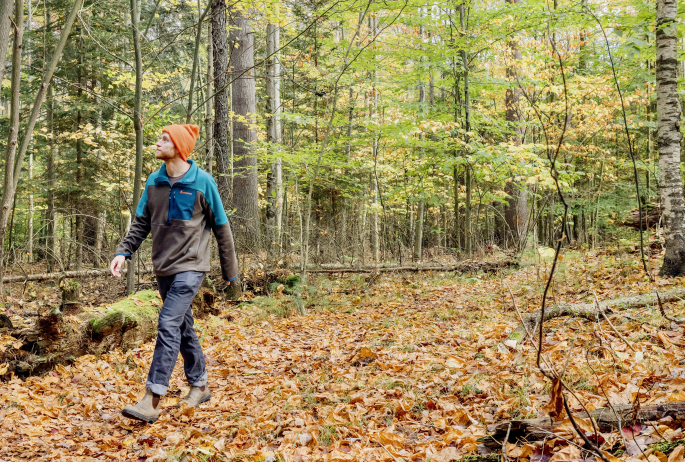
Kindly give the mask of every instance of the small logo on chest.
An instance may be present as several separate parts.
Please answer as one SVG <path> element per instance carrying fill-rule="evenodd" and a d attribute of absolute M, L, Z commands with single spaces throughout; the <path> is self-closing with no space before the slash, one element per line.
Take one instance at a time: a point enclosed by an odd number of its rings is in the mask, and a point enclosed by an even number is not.
<path fill-rule="evenodd" d="M 186 192 L 182 190 L 181 189 L 180 194 L 191 195 L 193 194 L 190 192 Z"/>

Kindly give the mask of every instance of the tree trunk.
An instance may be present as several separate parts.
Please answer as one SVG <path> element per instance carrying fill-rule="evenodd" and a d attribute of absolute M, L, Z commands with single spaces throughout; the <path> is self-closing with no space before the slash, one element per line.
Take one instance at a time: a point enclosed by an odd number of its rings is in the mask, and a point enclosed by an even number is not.
<path fill-rule="evenodd" d="M 656 37 L 657 59 L 656 63 L 657 105 L 657 143 L 659 155 L 660 187 L 663 209 L 665 245 L 666 249 L 663 265 L 660 272 L 661 276 L 681 276 L 685 274 L 685 200 L 683 194 L 683 182 L 680 167 L 682 133 L 680 131 L 681 104 L 678 98 L 677 79 L 677 0 L 657 0 L 657 28 Z"/>
<path fill-rule="evenodd" d="M 472 215 L 472 170 L 470 165 L 466 165 L 465 178 L 465 186 L 466 190 L 465 199 L 465 216 L 464 220 L 465 228 L 464 235 L 465 233 L 465 251 L 468 258 L 473 257 L 473 238 Z"/>
<path fill-rule="evenodd" d="M 74 194 L 76 239 L 74 244 L 75 250 L 76 271 L 82 270 L 83 258 L 83 222 L 81 192 L 83 188 L 82 181 L 83 171 L 82 167 L 83 153 L 83 143 L 80 137 L 76 141 L 76 164 L 75 179 L 77 188 Z M 83 95 L 82 84 L 83 60 L 83 42 L 82 29 L 79 25 L 79 41 L 78 54 L 77 77 L 77 99 L 79 106 L 76 117 L 76 132 L 81 134 L 82 124 L 82 113 L 80 106 L 85 102 L 81 99 Z"/>
<path fill-rule="evenodd" d="M 0 282 L 4 273 L 4 245 L 3 245 L 10 205 L 13 201 L 24 158 L 32 137 L 33 131 L 40 112 L 44 97 L 73 25 L 76 15 L 81 7 L 83 0 L 76 0 L 60 34 L 60 40 L 48 66 L 45 71 L 41 84 L 30 113 L 22 141 L 17 152 L 18 112 L 15 114 L 17 118 L 15 126 L 11 113 L 10 120 L 10 126 L 5 163 L 5 174 L 2 197 L 0 204 Z M 13 102 L 16 96 L 16 103 L 11 109 L 18 111 L 19 98 L 21 48 L 21 30 L 15 30 L 15 43 L 13 57 L 12 87 L 11 89 Z M 14 18 L 18 29 L 22 28 L 23 22 L 23 4 L 21 0 L 16 0 L 15 8 L 19 14 Z"/>
<path fill-rule="evenodd" d="M 15 198 L 14 177 L 14 164 L 18 141 L 20 102 L 21 72 L 21 63 L 23 28 L 24 23 L 23 16 L 23 0 L 15 0 L 15 8 L 12 62 L 10 112 L 8 136 L 5 159 L 5 171 L 3 189 L 0 228 L 0 289 L 2 285 L 1 279 L 4 272 L 4 241 L 7 219 L 10 213 L 10 207 Z"/>
<path fill-rule="evenodd" d="M 229 24 L 231 30 L 229 40 L 231 47 L 232 102 L 233 110 L 238 117 L 233 122 L 233 166 L 234 170 L 232 204 L 236 214 L 234 231 L 238 241 L 249 248 L 256 250 L 259 240 L 258 178 L 257 173 L 257 160 L 253 144 L 257 138 L 255 125 L 256 103 L 254 57 L 254 34 L 252 30 L 251 20 L 236 9 L 231 12 Z"/>
<path fill-rule="evenodd" d="M 2 63 L 0 66 L 0 82 L 3 81 L 5 69 L 5 60 L 6 58 L 12 24 L 11 17 L 14 5 L 12 1 L 3 0 L 0 4 L 0 59 Z"/>
<path fill-rule="evenodd" d="M 267 206 L 266 210 L 267 256 L 269 260 L 274 259 L 278 253 L 282 220 L 283 189 L 282 178 L 282 159 L 277 155 L 281 148 L 281 123 L 280 114 L 281 110 L 280 89 L 280 55 L 279 51 L 280 43 L 279 37 L 280 33 L 279 25 L 267 24 L 266 56 L 267 64 L 267 105 L 269 116 L 267 120 L 267 139 L 271 153 L 273 157 L 267 177 Z"/>
<path fill-rule="evenodd" d="M 190 79 L 190 84 L 188 98 L 188 103 L 186 113 L 186 123 L 190 125 L 193 111 L 193 99 L 195 91 L 195 82 L 198 75 L 198 67 L 200 52 L 200 46 L 202 34 L 202 23 L 206 14 L 209 10 L 211 3 L 207 5 L 204 11 L 200 11 L 200 2 L 198 1 L 198 12 L 199 16 L 198 20 L 197 29 L 194 45 L 193 64 Z"/>
<path fill-rule="evenodd" d="M 56 227 L 55 204 L 55 155 L 57 151 L 56 134 L 54 126 L 54 110 L 53 87 L 51 83 L 48 88 L 46 113 L 47 123 L 47 128 L 49 135 L 46 165 L 47 175 L 47 222 L 46 253 L 47 271 L 52 273 L 55 269 L 56 253 Z"/>
<path fill-rule="evenodd" d="M 206 161 L 205 170 L 211 175 L 213 171 L 214 146 L 213 123 L 212 111 L 213 107 L 213 97 L 208 95 L 213 95 L 213 61 L 214 57 L 213 48 L 212 20 L 208 21 L 207 50 L 207 84 L 206 93 L 208 96 L 205 102 L 205 114 L 206 150 Z"/>
<path fill-rule="evenodd" d="M 230 204 L 231 187 L 230 182 L 230 155 L 228 143 L 228 115 L 229 111 L 228 102 L 228 58 L 229 54 L 227 39 L 225 0 L 212 0 L 212 19 L 211 24 L 213 56 L 214 109 L 213 146 L 217 172 L 216 179 L 219 191 L 224 205 Z"/>
<path fill-rule="evenodd" d="M 351 143 L 352 128 L 354 117 L 354 95 L 352 86 L 349 87 L 349 104 L 348 115 L 347 136 L 346 155 L 345 162 L 349 163 L 351 156 Z M 341 216 L 341 224 L 339 232 L 340 246 L 344 257 L 346 252 L 348 220 L 348 212 L 350 208 L 347 200 L 343 200 Z"/>
<path fill-rule="evenodd" d="M 377 160 L 378 158 L 378 133 L 373 133 L 372 146 L 372 155 L 374 162 L 374 171 L 372 174 L 370 188 L 372 207 L 370 222 L 371 248 L 373 261 L 377 263 L 380 259 L 379 219 L 378 208 Z M 376 122 L 378 107 L 377 72 L 375 68 L 371 72 L 372 87 L 371 94 L 371 100 L 369 110 L 372 123 Z M 375 15 L 370 15 L 368 18 L 370 33 L 374 36 L 378 35 L 377 24 L 377 19 Z M 374 54 L 374 61 L 377 59 Z M 375 41 L 374 48 L 376 48 Z"/>
<path fill-rule="evenodd" d="M 141 195 L 141 189 L 143 154 L 143 129 L 141 108 L 142 100 L 142 90 L 143 70 L 142 55 L 140 45 L 140 36 L 138 28 L 140 13 L 138 0 L 131 0 L 131 22 L 135 59 L 135 70 L 136 74 L 135 85 L 135 93 L 133 117 L 134 127 L 136 139 L 136 157 L 134 181 L 133 196 L 131 207 L 131 219 L 132 221 Z M 134 292 L 135 286 L 135 268 L 136 254 L 134 253 L 129 261 L 127 276 L 127 292 L 130 294 Z"/>
<path fill-rule="evenodd" d="M 505 217 L 507 229 L 505 241 L 512 239 L 515 248 L 519 248 L 527 232 L 527 204 L 525 183 L 516 182 L 513 178 L 511 182 L 507 183 L 506 191 L 508 195 Z M 507 126 L 511 133 L 511 139 L 516 145 L 520 144 L 521 122 L 519 116 L 518 108 L 520 95 L 518 90 L 513 86 L 506 89 L 505 100 L 505 107 L 506 111 L 505 118 Z M 521 54 L 518 44 L 518 37 L 513 37 L 508 43 L 510 60 L 517 61 L 521 59 Z M 512 63 L 506 67 L 506 77 L 510 82 L 516 79 L 516 72 Z M 519 3 L 519 0 L 504 0 L 510 4 Z"/>
<path fill-rule="evenodd" d="M 470 164 L 465 165 L 465 190 L 466 188 L 464 223 L 464 244 L 466 255 L 470 258 L 472 257 L 473 249 L 472 222 L 472 173 Z M 469 61 L 466 49 L 462 48 L 461 52 L 464 80 L 464 109 L 465 119 L 464 128 L 466 133 L 465 140 L 467 144 L 471 141 L 469 134 L 471 127 L 470 94 L 469 67 Z M 468 25 L 465 20 L 466 16 L 465 5 L 462 3 L 459 10 L 460 16 L 460 25 L 464 34 L 466 34 Z"/>
<path fill-rule="evenodd" d="M 27 252 L 27 262 L 29 263 L 33 262 L 33 245 L 34 223 L 33 219 L 34 211 L 34 198 L 33 193 L 29 193 L 28 227 Z M 33 178 L 33 163 L 34 159 L 32 149 L 29 154 L 29 166 L 28 170 L 29 182 L 29 189 L 33 188 L 32 182 Z M 31 0 L 28 0 L 28 13 L 27 24 L 30 35 L 32 20 L 32 7 Z M 30 45 L 30 39 L 27 39 L 27 61 L 29 69 L 32 67 L 32 63 Z M 3 64 L 5 56 L 6 55 L 2 54 L 1 57 Z M 0 75 L 0 82 L 2 81 L 2 77 Z"/>

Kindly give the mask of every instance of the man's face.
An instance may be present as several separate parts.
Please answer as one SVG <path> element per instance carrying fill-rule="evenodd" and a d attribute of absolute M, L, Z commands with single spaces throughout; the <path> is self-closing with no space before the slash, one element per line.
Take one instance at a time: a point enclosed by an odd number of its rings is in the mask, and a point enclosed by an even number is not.
<path fill-rule="evenodd" d="M 161 160 L 170 160 L 179 155 L 178 151 L 176 147 L 170 137 L 168 133 L 164 132 L 163 133 L 160 139 L 156 144 L 156 148 L 155 157 Z"/>

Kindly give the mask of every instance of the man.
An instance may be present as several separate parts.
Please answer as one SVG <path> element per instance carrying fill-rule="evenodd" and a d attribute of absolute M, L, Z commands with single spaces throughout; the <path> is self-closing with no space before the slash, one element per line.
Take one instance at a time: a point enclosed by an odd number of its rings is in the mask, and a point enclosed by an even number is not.
<path fill-rule="evenodd" d="M 159 316 L 157 341 L 147 380 L 145 395 L 137 405 L 125 407 L 122 412 L 124 416 L 152 423 L 159 418 L 161 398 L 166 394 L 179 351 L 183 357 L 185 374 L 191 386 L 189 393 L 182 401 L 193 408 L 210 399 L 204 356 L 194 328 L 191 304 L 204 279 L 205 272 L 210 271 L 210 230 L 214 231 L 218 244 L 223 278 L 229 284 L 237 278 L 238 268 L 230 226 L 214 178 L 186 157 L 194 148 L 199 132 L 198 125 L 171 125 L 164 128 L 161 138 L 156 144 L 155 158 L 165 161 L 160 169 L 149 176 L 136 211 L 136 216 L 127 235 L 119 247 L 110 267 L 113 276 L 120 277 L 120 270 L 125 259 L 129 260 L 151 231 L 152 235 L 152 261 L 163 303 Z"/>

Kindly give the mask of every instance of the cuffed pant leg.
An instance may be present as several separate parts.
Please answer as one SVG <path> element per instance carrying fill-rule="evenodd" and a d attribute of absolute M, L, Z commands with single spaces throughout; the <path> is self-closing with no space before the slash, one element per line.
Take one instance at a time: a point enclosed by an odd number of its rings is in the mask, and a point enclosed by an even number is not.
<path fill-rule="evenodd" d="M 158 335 L 152 362 L 147 380 L 146 387 L 156 394 L 165 395 L 168 388 L 170 378 L 176 363 L 181 344 L 182 328 L 186 321 L 186 314 L 190 309 L 192 301 L 204 278 L 204 273 L 191 271 L 177 274 L 173 276 L 173 281 L 166 292 L 163 305 L 159 315 L 158 330 Z M 201 366 L 204 368 L 204 361 Z"/>
<path fill-rule="evenodd" d="M 184 361 L 184 370 L 187 379 L 191 386 L 201 387 L 207 384 L 207 376 L 204 355 L 194 327 L 194 322 L 191 305 L 186 312 L 183 325 L 181 327 L 181 340 L 180 351 Z"/>

